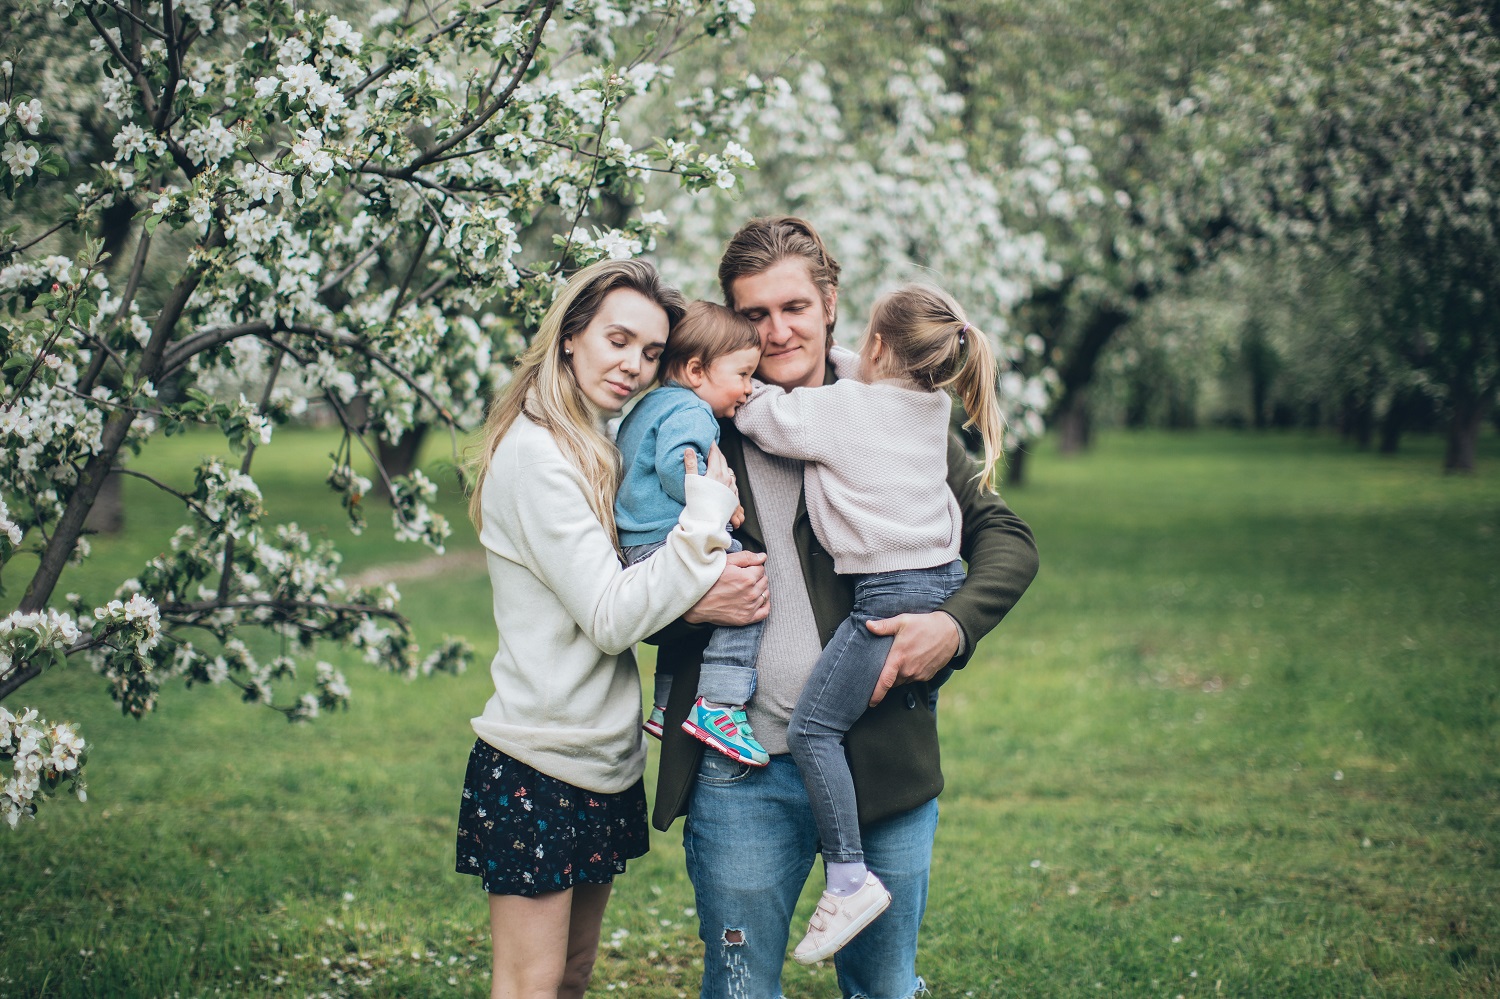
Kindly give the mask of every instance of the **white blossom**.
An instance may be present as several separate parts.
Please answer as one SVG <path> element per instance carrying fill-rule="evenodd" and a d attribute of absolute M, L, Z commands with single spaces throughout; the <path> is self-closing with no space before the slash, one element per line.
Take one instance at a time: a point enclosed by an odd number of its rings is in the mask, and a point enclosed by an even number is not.
<path fill-rule="evenodd" d="M 39 160 L 39 154 L 36 148 L 24 143 L 10 141 L 5 144 L 3 152 L 0 156 L 13 175 L 24 176 L 32 176 L 33 168 Z"/>

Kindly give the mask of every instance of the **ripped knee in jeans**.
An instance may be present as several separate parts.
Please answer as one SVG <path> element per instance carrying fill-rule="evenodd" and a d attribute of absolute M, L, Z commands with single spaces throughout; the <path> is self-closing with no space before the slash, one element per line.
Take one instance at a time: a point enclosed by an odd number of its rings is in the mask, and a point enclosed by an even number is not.
<path fill-rule="evenodd" d="M 744 928 L 725 928 L 722 934 L 722 954 L 727 973 L 725 984 L 727 988 L 726 999 L 742 999 L 750 994 L 749 966 L 742 952 L 746 942 L 746 934 Z"/>

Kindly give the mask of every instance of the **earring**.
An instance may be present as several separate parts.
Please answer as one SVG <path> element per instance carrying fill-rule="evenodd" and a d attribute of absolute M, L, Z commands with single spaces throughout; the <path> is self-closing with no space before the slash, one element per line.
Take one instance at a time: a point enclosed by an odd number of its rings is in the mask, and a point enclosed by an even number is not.
<path fill-rule="evenodd" d="M 573 355 L 573 351 L 571 349 L 565 348 L 564 352 L 565 356 L 570 357 Z"/>

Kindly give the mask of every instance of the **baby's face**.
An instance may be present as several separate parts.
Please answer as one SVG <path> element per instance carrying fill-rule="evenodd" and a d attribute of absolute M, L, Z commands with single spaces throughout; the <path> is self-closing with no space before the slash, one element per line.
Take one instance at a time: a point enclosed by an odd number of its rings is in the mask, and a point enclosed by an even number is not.
<path fill-rule="evenodd" d="M 750 396 L 752 389 L 751 379 L 760 361 L 761 355 L 759 348 L 749 347 L 718 357 L 705 370 L 700 383 L 694 387 L 695 393 L 711 407 L 716 417 L 723 418 L 733 417 L 738 409 Z"/>

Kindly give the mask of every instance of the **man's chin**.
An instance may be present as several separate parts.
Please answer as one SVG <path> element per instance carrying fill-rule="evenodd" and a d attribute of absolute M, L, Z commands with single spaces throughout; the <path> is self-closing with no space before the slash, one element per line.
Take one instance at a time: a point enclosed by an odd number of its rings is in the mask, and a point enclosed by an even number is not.
<path fill-rule="evenodd" d="M 792 354 L 784 364 L 763 364 L 756 373 L 756 377 L 765 382 L 787 390 L 819 383 L 814 377 L 815 372 L 812 367 L 801 362 L 805 359 L 799 354 Z"/>

